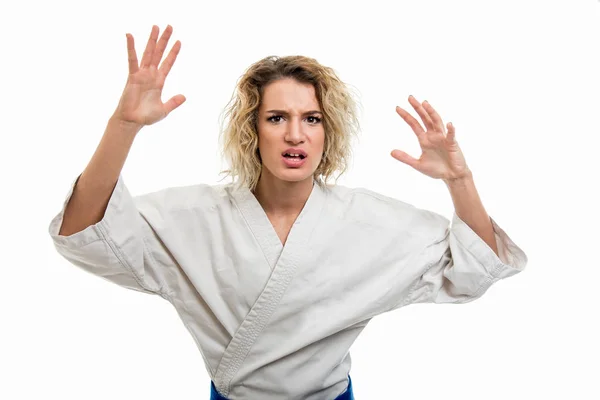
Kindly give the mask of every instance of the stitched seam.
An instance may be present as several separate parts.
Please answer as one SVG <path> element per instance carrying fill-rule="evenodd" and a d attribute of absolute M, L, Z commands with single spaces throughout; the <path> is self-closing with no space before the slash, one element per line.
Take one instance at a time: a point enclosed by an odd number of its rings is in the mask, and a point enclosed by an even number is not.
<path fill-rule="evenodd" d="M 356 188 L 352 189 L 353 192 L 365 195 L 387 203 L 389 203 L 390 199 L 391 198 L 387 198 L 387 196 L 374 192 L 367 190 L 369 189 L 359 188 Z"/>
<path fill-rule="evenodd" d="M 226 394 L 229 394 L 231 381 L 238 372 L 240 368 L 260 334 L 268 324 L 279 303 L 289 286 L 290 282 L 293 278 L 299 259 L 293 259 L 291 264 L 293 268 L 289 268 L 281 274 L 281 281 L 278 285 L 274 285 L 271 301 L 265 305 L 261 304 L 259 308 L 263 306 L 265 310 L 261 313 L 257 312 L 252 321 L 248 323 L 250 332 L 242 339 L 240 344 L 237 348 L 230 364 L 224 374 L 223 380 L 223 384 L 226 388 Z"/>
<path fill-rule="evenodd" d="M 230 342 L 226 347 L 217 366 L 217 372 L 220 376 L 214 378 L 219 378 L 220 381 L 224 379 L 221 377 L 228 374 L 227 372 L 235 361 L 236 356 L 235 355 L 239 350 L 240 344 L 237 344 L 237 350 L 235 346 L 233 350 L 234 355 L 228 356 L 232 351 L 232 347 L 236 345 L 235 339 L 238 335 L 239 331 L 245 327 L 244 322 L 251 318 L 252 318 L 252 322 L 256 317 L 251 317 L 252 312 L 255 307 L 261 308 L 257 304 L 262 294 L 259 297 L 234 333 Z M 255 240 L 256 240 L 261 251 L 269 268 L 271 267 L 269 257 L 265 252 L 263 244 L 256 235 L 255 231 L 252 229 L 252 225 L 247 219 L 245 214 L 238 203 L 236 197 L 232 196 L 233 203 L 244 221 Z M 228 381 L 225 388 L 221 382 L 215 382 L 219 389 L 227 395 L 230 389 L 229 385 Z M 249 215 L 253 215 L 253 213 L 249 213 Z M 247 324 L 251 325 L 248 321 Z M 273 272 L 271 271 L 271 277 Z"/>
<path fill-rule="evenodd" d="M 473 299 L 480 295 L 483 290 L 489 288 L 493 283 L 496 279 L 498 274 L 501 270 L 503 266 L 501 262 L 495 264 L 492 270 L 489 272 L 486 271 L 486 278 L 484 281 L 473 294 L 466 299 L 460 302 L 464 302 L 469 299 Z M 466 246 L 459 236 L 460 235 L 455 235 L 455 237 L 462 246 L 464 248 L 477 260 L 479 260 L 479 256 L 474 252 L 470 249 L 475 246 L 475 241 L 471 242 L 469 246 Z M 493 252 L 490 246 L 474 232 L 473 233 L 477 236 L 479 240 L 483 241 L 486 247 L 488 247 L 489 251 Z M 463 222 L 467 227 L 467 229 L 472 230 L 467 224 Z"/>
<path fill-rule="evenodd" d="M 103 239 L 104 238 L 100 237 L 87 242 L 80 244 L 78 244 L 77 247 L 83 247 L 96 242 L 98 241 L 102 241 Z M 54 242 L 56 243 L 53 243 L 57 246 L 68 249 L 72 248 L 72 245 L 67 243 Z"/>
<path fill-rule="evenodd" d="M 461 301 L 461 302 L 465 302 L 470 299 L 474 299 L 480 296 L 484 290 L 485 290 L 490 287 L 493 283 L 495 279 L 496 278 L 490 277 L 492 276 L 487 276 L 485 280 L 473 294 L 466 299 Z"/>
<path fill-rule="evenodd" d="M 429 271 L 439 260 L 432 260 L 426 267 L 416 280 L 411 286 L 407 295 L 404 300 L 396 305 L 392 306 L 388 311 L 388 312 L 395 309 L 400 308 L 412 303 L 413 299 L 412 299 L 414 291 L 415 291 L 420 281 L 421 277 Z M 442 242 L 447 239 L 449 232 L 447 229 L 442 239 L 440 239 L 426 245 L 423 250 L 424 251 L 428 250 L 430 247 L 438 244 Z"/>
<path fill-rule="evenodd" d="M 258 243 L 267 265 L 271 270 L 270 256 L 264 251 L 264 243 L 257 236 L 255 231 L 252 227 L 252 225 L 247 219 L 245 214 L 238 203 L 236 198 L 232 195 L 233 202 L 235 206 L 251 233 L 254 238 Z M 248 215 L 254 215 L 253 213 L 249 212 Z"/>
<path fill-rule="evenodd" d="M 455 237 L 460 244 L 476 259 L 479 259 L 479 255 L 472 251 L 472 246 L 473 248 L 476 244 L 477 239 L 482 242 L 486 247 L 487 245 L 488 250 L 493 253 L 493 251 L 489 245 L 480 237 L 463 221 L 462 223 L 466 226 L 466 229 L 471 231 L 477 238 L 476 240 L 470 242 L 469 246 L 466 245 L 460 237 L 459 235 L 455 235 Z M 489 273 L 488 276 L 491 276 L 491 273 Z M 497 266 L 493 267 L 497 269 Z"/>
<path fill-rule="evenodd" d="M 435 262 L 431 262 L 424 271 L 411 286 L 409 292 L 404 301 L 400 303 L 400 307 L 406 306 L 406 305 L 411 303 L 413 300 L 413 296 L 416 289 L 420 280 L 422 275 L 427 273 L 433 266 Z"/>
<path fill-rule="evenodd" d="M 413 295 L 420 281 L 421 277 L 425 274 L 435 265 L 436 261 L 431 261 L 427 266 L 424 271 L 420 274 L 416 281 L 412 284 L 409 290 L 409 292 L 404 300 L 397 305 L 392 306 L 388 311 L 394 310 L 395 309 L 400 308 L 412 303 L 413 299 Z"/>
<path fill-rule="evenodd" d="M 485 290 L 491 286 L 497 279 L 497 275 L 500 271 L 502 264 L 496 264 L 494 267 L 493 271 L 486 278 L 486 279 L 475 292 L 472 297 L 475 298 L 479 296 L 483 290 Z"/>
<path fill-rule="evenodd" d="M 265 288 L 234 335 L 232 340 L 227 347 L 222 358 L 218 368 L 219 378 L 218 388 L 226 397 L 231 389 L 231 382 L 238 372 L 264 328 L 267 326 L 294 277 L 299 264 L 298 253 L 289 260 L 289 266 L 278 274 L 282 270 L 277 268 L 278 261 L 274 268 Z M 292 238 L 288 239 L 288 243 L 291 247 L 296 246 L 307 248 L 308 236 L 298 242 Z M 247 335 L 237 336 L 240 329 L 247 329 Z M 265 302 L 265 293 L 268 289 L 272 293 L 266 296 L 272 301 Z M 234 203 L 242 215 L 243 215 L 234 197 Z M 324 209 L 323 204 L 319 211 L 319 218 Z M 283 250 L 281 256 L 285 256 L 286 245 Z M 225 359 L 226 355 L 231 353 L 229 358 Z M 301 248 L 297 250 L 302 254 Z M 274 279 L 278 282 L 273 283 Z"/>
<path fill-rule="evenodd" d="M 142 288 L 154 293 L 161 293 L 160 289 L 152 289 L 147 285 L 130 265 L 126 260 L 123 254 L 109 236 L 103 223 L 105 221 L 101 221 L 95 227 L 98 233 L 103 237 L 104 241 L 108 244 L 111 249 L 113 253 L 117 258 L 122 266 L 128 270 L 132 275 L 136 281 Z"/>
<path fill-rule="evenodd" d="M 158 264 L 155 259 L 153 255 L 150 251 L 150 247 L 148 241 L 142 234 L 142 238 L 144 245 L 143 249 L 144 253 L 148 258 L 153 269 L 153 270 L 157 272 L 156 278 L 161 282 L 159 282 L 158 293 L 166 293 L 167 289 L 162 275 L 157 271 L 159 271 Z"/>
<path fill-rule="evenodd" d="M 294 277 L 300 261 L 297 256 L 291 260 L 291 267 L 288 267 L 286 272 L 281 274 L 282 281 L 279 285 L 275 285 L 274 293 L 271 297 L 272 301 L 265 306 L 267 317 L 264 311 L 262 315 L 262 322 L 260 313 L 255 317 L 262 326 L 259 326 L 259 329 L 255 329 L 254 336 L 249 340 L 247 344 L 242 343 L 232 361 L 238 363 L 229 366 L 229 371 L 224 377 L 227 395 L 231 389 L 231 380 L 238 374 L 239 370 L 252 349 L 261 333 L 268 324 L 279 305 L 283 297 L 289 288 L 290 284 Z M 308 239 L 306 235 L 304 240 L 297 244 L 301 247 L 308 248 Z M 319 221 L 321 215 L 324 211 L 324 203 L 319 210 L 319 214 L 316 220 Z M 243 344 L 247 349 L 240 348 Z M 312 230 L 316 229 L 315 225 Z M 256 322 L 252 325 L 256 326 Z M 252 334 L 245 337 L 252 336 Z M 261 298 L 260 296 L 257 303 Z"/>

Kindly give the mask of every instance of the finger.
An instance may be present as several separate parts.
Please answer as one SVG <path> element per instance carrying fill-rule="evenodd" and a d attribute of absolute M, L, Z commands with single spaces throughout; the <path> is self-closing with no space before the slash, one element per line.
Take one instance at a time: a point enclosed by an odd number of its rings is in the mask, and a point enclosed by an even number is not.
<path fill-rule="evenodd" d="M 419 160 L 412 157 L 406 153 L 400 150 L 396 149 L 391 152 L 391 156 L 399 161 L 400 161 L 416 169 L 418 169 Z"/>
<path fill-rule="evenodd" d="M 157 67 L 162 57 L 172 33 L 172 29 L 171 25 L 167 25 L 167 26 L 156 46 L 150 65 L 156 67 Z"/>
<path fill-rule="evenodd" d="M 448 132 L 446 137 L 448 141 L 452 143 L 453 142 L 456 140 L 455 137 L 455 129 L 454 125 L 450 122 L 447 124 L 447 128 Z"/>
<path fill-rule="evenodd" d="M 430 104 L 430 103 L 425 100 L 422 105 L 430 117 L 433 123 L 437 130 L 443 132 L 441 133 L 445 133 L 443 120 L 433 107 Z"/>
<path fill-rule="evenodd" d="M 396 111 L 405 121 L 412 129 L 417 136 L 418 137 L 419 137 L 425 133 L 425 131 L 421 125 L 418 120 L 417 120 L 409 113 L 405 110 L 398 106 L 396 106 Z"/>
<path fill-rule="evenodd" d="M 172 67 L 179 53 L 181 46 L 181 41 L 176 41 L 171 50 L 161 65 L 159 72 L 166 78 Z"/>
<path fill-rule="evenodd" d="M 140 64 L 140 68 L 148 67 L 150 65 L 156 45 L 156 41 L 158 36 L 159 27 L 153 24 L 152 28 L 151 33 L 149 38 Z"/>
<path fill-rule="evenodd" d="M 126 35 L 127 42 L 128 60 L 129 69 L 129 73 L 132 74 L 136 73 L 138 69 L 138 64 L 137 55 L 135 50 L 134 39 L 132 35 L 128 33 Z"/>
<path fill-rule="evenodd" d="M 186 101 L 185 95 L 179 94 L 178 95 L 174 96 L 167 102 L 164 105 L 167 115 Z"/>
<path fill-rule="evenodd" d="M 419 115 L 421 118 L 427 129 L 427 130 L 431 130 L 434 129 L 434 125 L 430 117 L 426 111 L 420 103 L 411 95 L 410 95 L 408 100 L 415 110 Z"/>

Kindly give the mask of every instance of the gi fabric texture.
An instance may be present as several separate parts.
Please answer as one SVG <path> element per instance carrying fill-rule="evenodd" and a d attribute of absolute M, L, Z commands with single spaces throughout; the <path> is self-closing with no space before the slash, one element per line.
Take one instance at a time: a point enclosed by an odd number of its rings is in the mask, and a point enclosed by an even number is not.
<path fill-rule="evenodd" d="M 322 188 L 316 184 L 283 245 L 257 199 L 249 189 L 234 190 L 231 185 L 194 185 L 170 188 L 132 197 L 120 175 L 102 220 L 70 236 L 58 235 L 65 209 L 78 179 L 73 181 L 62 208 L 49 224 L 49 232 L 58 252 L 71 263 L 93 274 L 126 288 L 160 296 L 171 303 L 197 344 L 210 377 L 220 394 L 231 400 L 246 399 L 334 399 L 346 390 L 351 365 L 350 346 L 374 316 L 414 303 L 464 303 L 480 298 L 493 283 L 521 272 L 527 263 L 527 256 L 491 218 L 499 251 L 499 256 L 454 213 L 451 221 L 438 214 L 368 190 L 334 185 Z"/>

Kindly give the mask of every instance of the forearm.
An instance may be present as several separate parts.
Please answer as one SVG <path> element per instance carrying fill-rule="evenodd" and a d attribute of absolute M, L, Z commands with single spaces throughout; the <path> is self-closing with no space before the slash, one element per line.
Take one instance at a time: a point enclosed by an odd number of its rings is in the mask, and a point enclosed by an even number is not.
<path fill-rule="evenodd" d="M 462 220 L 498 255 L 498 249 L 491 221 L 483 205 L 475 186 L 472 174 L 467 177 L 445 182 L 450 192 L 457 216 Z"/>
<path fill-rule="evenodd" d="M 100 221 L 103 217 L 108 203 L 135 138 L 141 128 L 132 124 L 122 123 L 115 119 L 110 118 L 103 136 L 94 154 L 78 180 L 71 197 L 66 207 L 62 224 L 58 234 L 67 236 L 80 231 Z"/>

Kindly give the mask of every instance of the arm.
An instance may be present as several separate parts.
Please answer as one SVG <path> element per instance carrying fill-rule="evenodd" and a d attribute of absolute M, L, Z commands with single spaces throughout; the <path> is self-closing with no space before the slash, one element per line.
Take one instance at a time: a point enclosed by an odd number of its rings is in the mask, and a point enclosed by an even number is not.
<path fill-rule="evenodd" d="M 129 65 L 129 74 L 126 85 L 115 112 L 109 121 L 103 137 L 91 160 L 76 182 L 75 188 L 64 214 L 64 220 L 58 234 L 68 236 L 100 221 L 103 216 L 135 137 L 142 127 L 162 120 L 174 109 L 181 105 L 185 100 L 184 95 L 176 95 L 164 104 L 161 100 L 161 93 L 166 78 L 176 58 L 180 48 L 180 42 L 177 41 L 159 68 L 157 68 L 173 29 L 168 25 L 158 42 L 158 26 L 153 26 L 143 57 L 138 65 L 133 36 L 127 33 L 127 45 Z"/>
<path fill-rule="evenodd" d="M 471 172 L 467 177 L 459 179 L 445 181 L 450 193 L 455 209 L 456 215 L 462 220 L 493 250 L 496 255 L 499 255 L 498 249 L 491 220 L 484 207 L 475 186 Z"/>
<path fill-rule="evenodd" d="M 527 263 L 527 257 L 523 250 L 515 243 L 493 218 L 489 217 L 498 250 L 498 255 L 455 213 L 451 221 L 442 215 L 426 209 L 421 209 L 396 199 L 364 190 L 356 191 L 370 196 L 355 196 L 350 204 L 360 210 L 360 217 L 349 216 L 350 221 L 364 218 L 360 247 L 366 249 L 367 259 L 362 261 L 355 253 L 346 263 L 361 265 L 360 269 L 365 271 L 364 290 L 372 300 L 370 307 L 374 307 L 374 315 L 415 303 L 466 303 L 479 298 L 497 281 L 513 276 L 523 270 Z"/>
<path fill-rule="evenodd" d="M 175 108 L 184 102 L 185 98 L 181 95 L 174 96 L 166 103 L 161 102 L 161 93 L 165 79 L 179 50 L 179 41 L 175 45 L 159 69 L 158 66 L 172 29 L 169 25 L 157 44 L 158 28 L 154 25 L 139 67 L 132 35 L 126 35 L 129 58 L 129 77 L 118 105 L 108 124 L 98 147 L 82 174 L 74 181 L 60 211 L 52 220 L 49 226 L 49 233 L 59 254 L 75 265 L 89 272 L 125 287 L 149 293 L 158 293 L 163 295 L 169 291 L 167 282 L 169 274 L 165 269 L 165 265 L 171 265 L 173 261 L 165 251 L 153 229 L 137 209 L 142 199 L 135 200 L 129 192 L 121 176 L 121 171 L 136 136 L 143 126 L 152 124 L 164 118 Z"/>
<path fill-rule="evenodd" d="M 452 198 L 457 216 L 462 220 L 498 255 L 498 248 L 494 235 L 492 223 L 480 199 L 473 180 L 473 174 L 468 166 L 456 139 L 455 129 L 452 123 L 447 124 L 447 133 L 440 116 L 427 101 L 420 103 L 410 95 L 409 101 L 424 122 L 425 128 L 404 109 L 397 107 L 397 112 L 409 125 L 417 136 L 423 152 L 420 158 L 416 159 L 401 150 L 392 150 L 392 156 L 402 162 L 406 163 L 420 172 L 435 179 L 441 179 L 446 183 Z"/>
<path fill-rule="evenodd" d="M 442 219 L 432 228 L 434 239 L 419 253 L 420 259 L 417 265 L 423 265 L 425 269 L 411 289 L 406 302 L 417 302 L 457 303 L 470 301 L 479 297 L 496 281 L 516 274 L 524 268 L 527 262 L 527 256 L 506 234 L 486 212 L 475 187 L 472 173 L 457 142 L 455 129 L 452 123 L 444 124 L 440 116 L 427 101 L 420 103 L 410 95 L 409 101 L 424 123 L 425 128 L 405 110 L 397 106 L 397 112 L 409 125 L 417 137 L 422 151 L 420 158 L 416 159 L 401 150 L 392 150 L 392 156 L 431 178 L 444 180 L 449 190 L 455 207 L 455 216 L 448 230 L 446 219 Z"/>
<path fill-rule="evenodd" d="M 110 198 L 132 145 L 135 137 L 141 128 L 140 126 L 111 118 L 99 145 L 87 166 L 78 179 L 72 195 L 66 207 L 59 235 L 69 236 L 99 222 L 103 218 Z"/>

